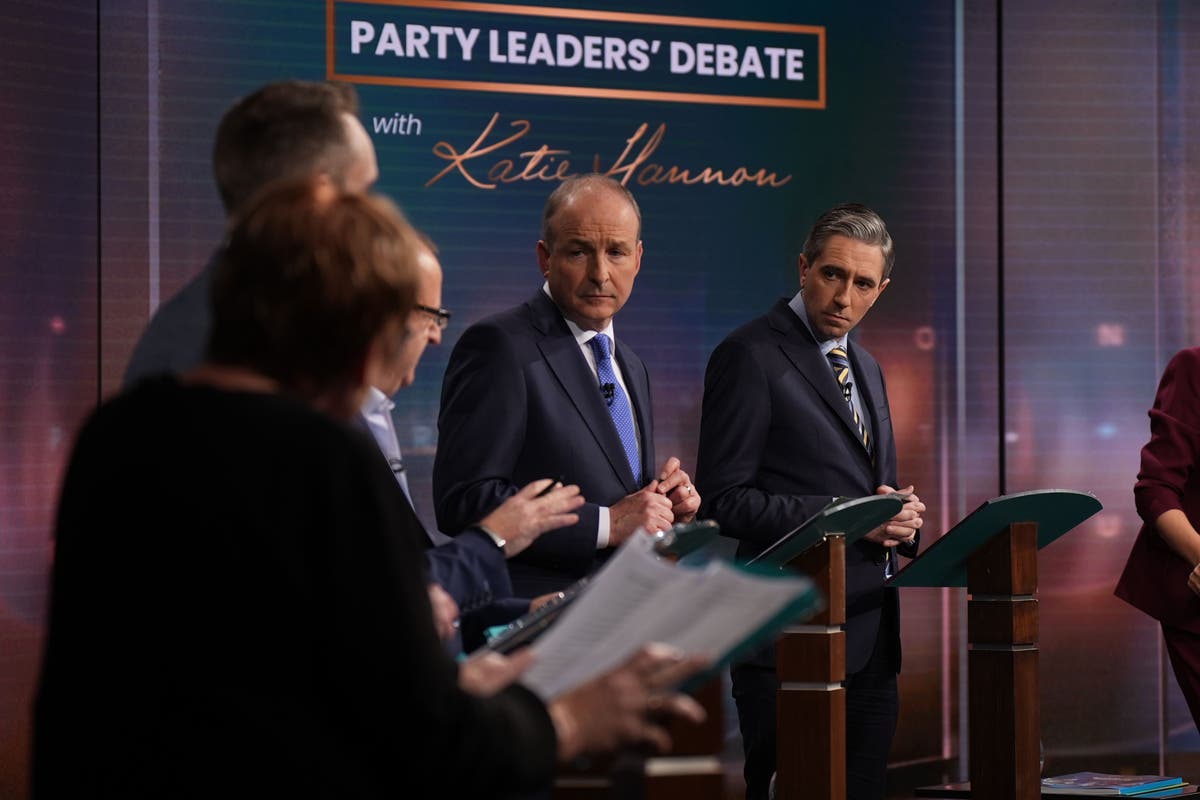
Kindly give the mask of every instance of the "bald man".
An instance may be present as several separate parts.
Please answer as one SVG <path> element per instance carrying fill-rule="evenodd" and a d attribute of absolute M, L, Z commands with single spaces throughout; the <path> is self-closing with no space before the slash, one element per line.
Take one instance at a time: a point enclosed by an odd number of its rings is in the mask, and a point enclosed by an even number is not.
<path fill-rule="evenodd" d="M 438 526 L 451 535 L 496 506 L 534 477 L 557 476 L 580 487 L 587 502 L 578 509 L 579 522 L 544 534 L 525 551 L 507 562 L 516 594 L 529 595 L 558 591 L 594 571 L 611 552 L 638 529 L 661 530 L 694 517 L 700 501 L 677 457 L 655 462 L 650 380 L 642 360 L 615 335 L 614 319 L 630 295 L 643 258 L 640 210 L 628 188 L 610 178 L 595 174 L 572 177 L 561 183 L 547 199 L 536 254 L 544 284 L 526 303 L 472 325 L 455 344 L 444 380 L 433 481 Z"/>

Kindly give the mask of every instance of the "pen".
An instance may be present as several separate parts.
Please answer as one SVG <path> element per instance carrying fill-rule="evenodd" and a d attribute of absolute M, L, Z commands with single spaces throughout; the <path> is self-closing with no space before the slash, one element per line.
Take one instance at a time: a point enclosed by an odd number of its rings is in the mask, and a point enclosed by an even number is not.
<path fill-rule="evenodd" d="M 564 484 L 563 476 L 559 476 L 559 479 L 554 480 L 536 495 L 536 497 L 541 497 L 547 495 L 557 487 Z"/>

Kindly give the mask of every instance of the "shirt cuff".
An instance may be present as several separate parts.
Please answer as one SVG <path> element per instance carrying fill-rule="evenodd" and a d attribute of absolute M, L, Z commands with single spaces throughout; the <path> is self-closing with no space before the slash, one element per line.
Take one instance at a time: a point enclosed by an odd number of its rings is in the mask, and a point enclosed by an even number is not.
<path fill-rule="evenodd" d="M 597 549 L 603 549 L 608 546 L 610 529 L 610 509 L 601 505 L 598 510 Z"/>

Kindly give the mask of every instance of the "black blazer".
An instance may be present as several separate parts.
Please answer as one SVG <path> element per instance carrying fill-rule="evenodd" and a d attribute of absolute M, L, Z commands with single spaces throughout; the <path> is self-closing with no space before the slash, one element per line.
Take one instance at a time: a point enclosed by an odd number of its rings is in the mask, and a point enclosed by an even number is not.
<path fill-rule="evenodd" d="M 516 684 L 486 699 L 465 693 L 433 627 L 415 518 L 374 446 L 349 428 L 287 396 L 227 391 L 165 379 L 147 381 L 101 406 L 89 419 L 72 452 L 59 507 L 50 612 L 33 728 L 33 798 L 148 798 L 275 797 L 304 798 L 495 797 L 544 789 L 548 793 L 555 766 L 555 732 L 542 702 Z"/>
<path fill-rule="evenodd" d="M 859 440 L 853 419 L 827 360 L 811 332 L 782 299 L 769 312 L 732 332 L 713 352 L 706 371 L 696 482 L 704 499 L 701 515 L 718 521 L 724 534 L 740 540 L 739 557 L 751 557 L 821 509 L 836 496 L 859 497 L 873 494 L 879 484 L 896 485 L 896 455 L 885 383 L 878 364 L 865 349 L 851 344 L 849 355 L 863 401 L 870 409 L 875 456 L 874 464 Z M 847 666 L 850 674 L 862 668 L 871 654 L 882 613 L 898 615 L 896 589 L 883 589 L 885 559 L 896 557 L 880 545 L 862 540 L 847 548 Z M 899 670 L 900 650 L 898 636 L 891 643 L 895 669 Z M 768 649 L 758 658 L 763 666 L 773 666 L 773 653 Z M 916 542 L 904 551 L 905 556 L 916 553 Z"/>
<path fill-rule="evenodd" d="M 432 478 L 438 526 L 451 536 L 481 518 L 532 479 L 554 478 L 579 485 L 587 503 L 578 510 L 580 520 L 576 525 L 549 532 L 508 563 L 516 595 L 531 596 L 559 590 L 593 571 L 612 551 L 595 549 L 599 506 L 610 506 L 638 489 L 594 375 L 556 305 L 540 289 L 526 303 L 471 325 L 455 345 L 444 377 L 439 422 L 439 439 Z M 639 432 L 643 475 L 654 475 L 653 426 L 649 380 L 643 362 L 618 339 L 616 357 L 628 389 Z"/>

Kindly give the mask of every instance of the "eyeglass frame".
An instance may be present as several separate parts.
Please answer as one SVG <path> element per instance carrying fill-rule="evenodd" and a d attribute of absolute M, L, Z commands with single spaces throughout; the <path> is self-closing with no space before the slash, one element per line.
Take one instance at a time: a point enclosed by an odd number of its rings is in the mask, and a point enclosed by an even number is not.
<path fill-rule="evenodd" d="M 442 308 L 436 308 L 417 303 L 419 304 L 414 304 L 414 309 L 424 312 L 433 316 L 439 329 L 445 331 L 448 327 L 452 314 L 448 309 Z"/>

